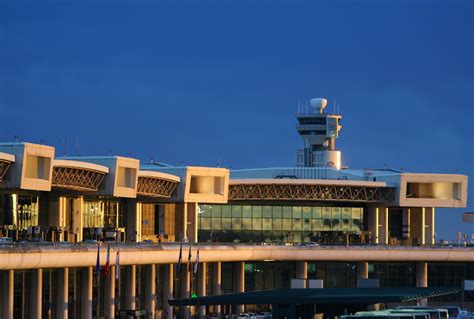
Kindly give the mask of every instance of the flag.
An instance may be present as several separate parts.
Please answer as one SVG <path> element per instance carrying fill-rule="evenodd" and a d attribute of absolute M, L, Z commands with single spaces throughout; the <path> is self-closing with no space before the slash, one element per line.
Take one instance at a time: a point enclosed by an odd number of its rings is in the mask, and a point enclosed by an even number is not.
<path fill-rule="evenodd" d="M 182 258 L 182 241 L 180 244 L 180 248 L 178 262 L 176 268 L 176 272 L 179 274 L 181 266 Z"/>
<path fill-rule="evenodd" d="M 187 271 L 190 272 L 191 272 L 191 266 L 192 264 L 191 259 L 192 255 L 191 250 L 191 245 L 189 245 L 189 252 L 188 256 Z"/>
<path fill-rule="evenodd" d="M 106 262 L 105 267 L 104 276 L 108 276 L 109 275 L 110 267 L 110 245 L 108 245 L 107 248 Z"/>
<path fill-rule="evenodd" d="M 119 250 L 117 250 L 115 264 L 116 265 L 115 274 L 116 280 L 120 279 L 119 278 Z"/>
<path fill-rule="evenodd" d="M 199 245 L 197 251 L 196 256 L 196 260 L 194 266 L 194 274 L 197 274 L 198 269 L 199 257 Z"/>
<path fill-rule="evenodd" d="M 96 270 L 96 274 L 97 276 L 100 272 L 100 244 L 98 244 L 97 248 L 97 252 L 96 267 L 95 272 Z"/>

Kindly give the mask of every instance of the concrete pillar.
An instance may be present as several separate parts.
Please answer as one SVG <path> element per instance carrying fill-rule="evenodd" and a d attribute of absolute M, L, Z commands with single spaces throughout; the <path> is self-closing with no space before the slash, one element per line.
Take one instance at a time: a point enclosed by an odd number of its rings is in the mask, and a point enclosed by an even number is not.
<path fill-rule="evenodd" d="M 234 262 L 233 265 L 233 292 L 236 293 L 241 293 L 245 291 L 245 263 L 243 262 Z M 243 313 L 244 311 L 244 305 L 236 305 L 235 310 L 236 314 Z"/>
<path fill-rule="evenodd" d="M 419 237 L 421 241 L 421 245 L 425 245 L 426 243 L 425 227 L 426 223 L 426 210 L 424 206 L 422 209 L 421 207 L 421 217 L 420 228 L 420 232 Z"/>
<path fill-rule="evenodd" d="M 73 200 L 73 223 L 72 227 L 73 232 L 76 236 L 77 241 L 79 242 L 83 240 L 83 217 L 82 219 L 83 212 L 82 214 L 83 208 L 83 197 L 80 197 Z"/>
<path fill-rule="evenodd" d="M 188 228 L 187 231 L 189 238 L 189 242 L 192 243 L 197 243 L 198 241 L 198 204 L 196 203 L 188 203 L 187 206 L 187 218 L 189 230 Z"/>
<path fill-rule="evenodd" d="M 145 294 L 146 302 L 145 308 L 147 312 L 147 318 L 155 318 L 155 309 L 156 287 L 156 265 L 152 264 L 154 265 L 147 265 L 146 268 L 146 275 Z"/>
<path fill-rule="evenodd" d="M 389 242 L 389 228 L 388 224 L 389 219 L 388 212 L 388 208 L 386 207 L 380 207 L 379 209 L 378 207 L 379 217 L 379 228 L 380 226 L 379 233 L 379 243 L 382 244 L 388 244 Z"/>
<path fill-rule="evenodd" d="M 82 284 L 81 291 L 81 319 L 92 319 L 92 315 L 93 293 L 93 267 L 88 267 L 82 270 L 81 286 Z"/>
<path fill-rule="evenodd" d="M 107 319 L 111 319 L 115 318 L 115 281 L 116 279 L 115 274 L 116 266 L 112 265 L 110 267 L 109 273 L 106 278 L 105 283 L 105 290 L 104 294 L 105 304 L 105 316 Z"/>
<path fill-rule="evenodd" d="M 299 279 L 307 279 L 307 266 L 308 266 L 306 261 L 297 261 L 296 264 L 296 278 Z"/>
<path fill-rule="evenodd" d="M 419 261 L 421 262 L 417 262 L 417 270 L 416 274 L 417 278 L 417 287 L 421 288 L 425 288 L 428 287 L 428 264 L 427 262 Z M 423 299 L 419 301 L 419 305 L 424 306 L 428 305 L 427 304 L 427 299 Z"/>
<path fill-rule="evenodd" d="M 125 292 L 125 310 L 135 310 L 136 306 L 136 265 L 126 266 Z"/>
<path fill-rule="evenodd" d="M 175 240 L 178 241 L 182 241 L 186 238 L 188 237 L 187 234 L 187 204 L 185 203 L 175 204 Z"/>
<path fill-rule="evenodd" d="M 212 264 L 212 272 L 213 270 L 212 277 L 212 295 L 221 295 L 222 277 L 222 268 L 221 270 L 222 265 L 221 262 L 216 262 Z M 219 305 L 214 305 L 213 308 L 214 313 L 216 313 L 216 314 L 221 312 L 221 306 Z"/>
<path fill-rule="evenodd" d="M 368 208 L 368 227 L 371 232 L 372 243 L 374 244 L 378 244 L 379 242 L 379 215 L 378 211 L 379 211 L 378 207 L 377 207 L 373 205 L 369 205 Z"/>
<path fill-rule="evenodd" d="M 127 206 L 126 229 L 126 237 L 128 241 L 139 242 L 141 241 L 141 236 L 142 230 L 141 232 L 142 220 L 142 204 L 135 199 L 128 199 L 127 202 Z"/>
<path fill-rule="evenodd" d="M 55 194 L 48 194 L 48 226 L 55 227 L 59 227 L 64 230 L 67 225 L 68 198 L 63 196 L 53 195 Z M 64 235 L 64 231 L 61 230 L 53 240 L 58 241 L 65 241 Z"/>
<path fill-rule="evenodd" d="M 42 316 L 42 278 L 43 272 L 42 274 L 42 269 L 31 269 L 32 276 L 31 281 L 30 304 L 31 314 L 30 318 L 36 318 L 40 319 Z"/>
<path fill-rule="evenodd" d="M 197 290 L 198 298 L 206 296 L 206 292 L 207 274 L 207 264 L 205 263 L 200 263 L 198 268 L 197 281 Z M 206 306 L 200 306 L 198 310 L 199 311 L 199 315 L 202 316 L 206 315 Z"/>
<path fill-rule="evenodd" d="M 368 262 L 358 262 L 357 267 L 357 286 L 359 286 L 359 280 L 362 279 L 368 279 Z"/>
<path fill-rule="evenodd" d="M 163 291 L 164 298 L 163 302 L 164 306 L 164 318 L 168 319 L 173 318 L 173 307 L 169 305 L 168 300 L 173 299 L 174 274 L 174 265 L 172 264 L 168 264 L 163 266 L 164 268 L 164 293 Z"/>
<path fill-rule="evenodd" d="M 422 262 L 417 262 L 417 287 L 428 287 L 428 266 L 427 262 L 420 261 Z"/>
<path fill-rule="evenodd" d="M 358 262 L 357 267 L 357 278 L 360 279 L 368 279 L 368 262 Z"/>
<path fill-rule="evenodd" d="M 190 276 L 190 272 L 187 271 L 187 268 L 185 264 L 183 264 L 180 271 L 181 272 L 180 277 L 180 298 L 190 298 L 190 282 L 191 278 Z M 181 317 L 185 319 L 189 319 L 189 307 L 185 306 L 183 306 L 180 311 L 181 313 Z"/>
<path fill-rule="evenodd" d="M 425 209 L 425 244 L 430 245 L 434 245 L 435 243 L 435 208 L 433 207 L 429 207 Z"/>
<path fill-rule="evenodd" d="M 69 268 L 63 268 L 58 270 L 57 275 L 57 296 L 56 300 L 57 304 L 57 319 L 68 319 L 68 306 L 69 284 Z"/>
<path fill-rule="evenodd" d="M 14 270 L 6 270 L 1 273 L 2 277 L 2 318 L 13 318 L 14 310 Z"/>

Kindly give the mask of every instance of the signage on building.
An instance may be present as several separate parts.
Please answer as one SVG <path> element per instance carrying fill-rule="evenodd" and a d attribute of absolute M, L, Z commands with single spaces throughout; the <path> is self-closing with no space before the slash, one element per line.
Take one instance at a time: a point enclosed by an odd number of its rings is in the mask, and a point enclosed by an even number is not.
<path fill-rule="evenodd" d="M 379 279 L 367 279 L 359 278 L 361 279 L 357 279 L 357 287 L 360 288 L 380 288 Z"/>
<path fill-rule="evenodd" d="M 299 289 L 306 288 L 306 280 L 304 279 L 291 279 L 291 288 L 294 289 Z"/>
<path fill-rule="evenodd" d="M 464 280 L 464 290 L 474 291 L 474 280 Z"/>
<path fill-rule="evenodd" d="M 322 279 L 310 279 L 308 282 L 308 288 L 315 289 L 320 289 L 324 288 L 324 284 Z"/>

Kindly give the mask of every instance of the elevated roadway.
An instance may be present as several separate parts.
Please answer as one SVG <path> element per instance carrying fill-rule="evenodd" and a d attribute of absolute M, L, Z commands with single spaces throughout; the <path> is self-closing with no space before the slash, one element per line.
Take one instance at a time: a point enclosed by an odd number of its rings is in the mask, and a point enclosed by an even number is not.
<path fill-rule="evenodd" d="M 339 261 L 352 262 L 363 261 L 367 262 L 382 261 L 388 262 L 403 261 L 448 262 L 474 262 L 474 247 L 418 246 L 315 246 L 254 245 L 236 244 L 200 244 L 199 249 L 199 262 L 272 261 Z M 46 244 L 20 244 L 0 245 L 0 270 L 78 267 L 90 267 L 96 265 L 97 251 L 97 244 Z M 119 244 L 113 243 L 110 249 L 111 253 L 110 264 L 115 263 L 116 251 L 120 251 L 120 265 L 173 264 L 177 263 L 180 249 L 180 245 L 176 243 L 152 244 L 137 243 Z M 100 250 L 100 264 L 105 266 L 107 245 L 102 244 Z M 189 245 L 183 244 L 182 263 L 186 264 L 188 255 Z M 197 246 L 192 244 L 192 262 L 196 260 Z"/>

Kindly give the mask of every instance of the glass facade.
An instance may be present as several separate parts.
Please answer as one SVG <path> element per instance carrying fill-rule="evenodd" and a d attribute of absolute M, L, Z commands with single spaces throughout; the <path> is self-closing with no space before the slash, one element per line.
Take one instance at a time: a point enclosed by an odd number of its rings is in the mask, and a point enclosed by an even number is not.
<path fill-rule="evenodd" d="M 83 206 L 83 228 L 93 228 L 104 227 L 104 203 L 97 201 L 84 201 Z"/>
<path fill-rule="evenodd" d="M 462 288 L 463 286 L 464 280 L 474 280 L 474 263 L 428 263 L 428 287 L 457 287 Z M 460 301 L 460 294 L 455 294 L 434 298 L 433 301 Z M 465 301 L 474 301 L 474 291 L 465 291 L 464 298 Z"/>
<path fill-rule="evenodd" d="M 249 242 L 279 241 L 286 242 L 304 242 L 319 241 L 332 232 L 360 232 L 363 227 L 363 207 L 300 206 L 251 205 L 199 205 L 199 238 L 200 242 L 211 241 L 232 242 L 230 241 Z"/>
<path fill-rule="evenodd" d="M 0 225 L 12 225 L 16 226 L 20 229 L 25 229 L 31 226 L 35 226 L 39 225 L 39 197 L 35 195 L 30 195 L 7 194 L 3 195 L 0 195 Z"/>
<path fill-rule="evenodd" d="M 113 228 L 122 227 L 119 225 L 123 225 L 123 215 L 124 208 L 122 203 L 110 201 L 95 201 L 85 200 L 83 204 L 83 228 Z"/>
<path fill-rule="evenodd" d="M 143 204 L 142 207 L 142 236 L 145 238 L 153 237 L 158 234 L 158 206 L 154 204 Z"/>
<path fill-rule="evenodd" d="M 323 280 L 324 288 L 355 288 L 357 284 L 357 268 L 355 263 L 331 262 L 308 262 L 308 279 L 318 279 Z"/>
<path fill-rule="evenodd" d="M 386 262 L 381 263 L 369 263 L 369 279 L 379 279 L 380 287 L 416 287 L 416 263 L 412 262 L 402 262 L 398 263 Z"/>
<path fill-rule="evenodd" d="M 296 268 L 295 263 L 289 262 L 247 262 L 245 265 L 245 291 L 264 290 L 286 288 L 290 288 L 292 279 L 296 277 Z"/>

